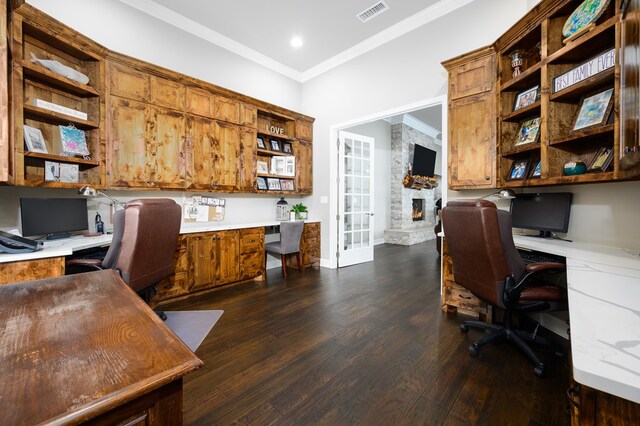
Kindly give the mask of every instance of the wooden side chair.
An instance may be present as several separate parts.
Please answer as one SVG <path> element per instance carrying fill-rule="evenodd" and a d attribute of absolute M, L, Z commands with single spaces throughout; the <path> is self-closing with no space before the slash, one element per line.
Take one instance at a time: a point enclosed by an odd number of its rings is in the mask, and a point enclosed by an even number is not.
<path fill-rule="evenodd" d="M 279 255 L 282 262 L 282 271 L 285 278 L 287 277 L 286 264 L 286 255 L 295 253 L 296 255 L 298 269 L 302 271 L 303 267 L 300 250 L 300 246 L 304 223 L 303 221 L 297 221 L 293 222 L 282 222 L 280 225 L 280 241 L 265 244 L 265 263 L 266 261 L 267 254 L 271 254 L 275 256 Z"/>

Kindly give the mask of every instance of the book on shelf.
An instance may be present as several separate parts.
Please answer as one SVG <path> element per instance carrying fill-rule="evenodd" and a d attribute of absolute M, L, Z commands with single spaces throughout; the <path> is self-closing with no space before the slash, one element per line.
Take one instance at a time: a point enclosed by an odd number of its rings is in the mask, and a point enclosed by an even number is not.
<path fill-rule="evenodd" d="M 67 115 L 84 120 L 87 120 L 88 116 L 86 113 L 79 111 L 60 105 L 39 99 L 34 99 L 34 106 Z"/>

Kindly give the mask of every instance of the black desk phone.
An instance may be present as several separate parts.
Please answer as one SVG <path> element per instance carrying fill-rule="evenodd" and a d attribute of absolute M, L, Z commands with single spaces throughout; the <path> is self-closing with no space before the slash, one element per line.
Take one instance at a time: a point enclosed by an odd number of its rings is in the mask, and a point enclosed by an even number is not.
<path fill-rule="evenodd" d="M 35 241 L 2 231 L 0 231 L 0 251 L 8 253 L 16 254 L 21 253 L 27 253 L 35 251 L 44 244 L 40 241 Z"/>

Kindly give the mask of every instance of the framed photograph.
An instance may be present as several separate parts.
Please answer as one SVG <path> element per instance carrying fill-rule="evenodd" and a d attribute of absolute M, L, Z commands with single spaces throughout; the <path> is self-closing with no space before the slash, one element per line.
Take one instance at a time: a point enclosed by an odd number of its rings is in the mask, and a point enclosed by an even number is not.
<path fill-rule="evenodd" d="M 60 163 L 57 162 L 45 161 L 45 182 L 55 182 L 60 180 Z"/>
<path fill-rule="evenodd" d="M 605 124 L 612 109 L 613 103 L 613 88 L 610 88 L 599 93 L 586 97 L 582 99 L 575 118 L 573 130 L 580 130 L 596 126 L 600 126 Z"/>
<path fill-rule="evenodd" d="M 607 170 L 613 160 L 613 156 L 614 152 L 612 147 L 601 147 L 596 154 L 590 163 L 587 168 L 587 172 L 603 172 Z"/>
<path fill-rule="evenodd" d="M 292 154 L 292 144 L 289 142 L 283 142 L 282 145 L 283 152 L 288 154 Z"/>
<path fill-rule="evenodd" d="M 526 179 L 529 169 L 531 161 L 530 158 L 526 160 L 515 160 L 512 164 L 508 175 L 506 180 L 522 180 Z"/>
<path fill-rule="evenodd" d="M 259 190 L 268 190 L 268 188 L 266 180 L 264 177 L 257 177 L 257 186 Z"/>
<path fill-rule="evenodd" d="M 272 139 L 270 141 L 270 147 L 272 151 L 276 151 L 280 152 L 281 150 L 280 146 L 279 141 Z"/>
<path fill-rule="evenodd" d="M 531 164 L 535 164 L 535 165 L 531 170 L 530 175 L 529 173 L 529 178 L 540 178 L 541 176 L 541 160 L 538 160 L 535 162 Z"/>
<path fill-rule="evenodd" d="M 59 127 L 62 147 L 62 155 L 71 156 L 81 156 L 86 158 L 90 155 L 86 141 L 85 132 L 74 127 L 73 125 L 65 126 L 60 125 Z"/>
<path fill-rule="evenodd" d="M 266 174 L 268 174 L 269 173 L 268 168 L 268 164 L 266 161 L 258 160 L 257 163 L 257 173 Z"/>
<path fill-rule="evenodd" d="M 285 158 L 285 169 L 283 175 L 288 176 L 295 176 L 295 157 L 293 156 L 288 156 L 283 158 Z"/>
<path fill-rule="evenodd" d="M 289 179 L 280 179 L 280 182 L 281 190 L 292 191 L 294 190 L 294 184 L 293 180 Z"/>
<path fill-rule="evenodd" d="M 257 137 L 257 147 L 260 149 L 266 149 L 266 146 L 264 141 L 261 137 Z"/>
<path fill-rule="evenodd" d="M 60 182 L 76 183 L 79 182 L 79 164 L 74 164 L 60 163 L 59 170 L 59 178 Z"/>
<path fill-rule="evenodd" d="M 24 126 L 24 138 L 26 146 L 28 151 L 42 153 L 48 153 L 46 145 L 44 138 L 40 129 L 25 125 Z"/>
<path fill-rule="evenodd" d="M 281 190 L 280 179 L 276 178 L 267 178 L 267 183 L 269 191 L 270 190 Z"/>
<path fill-rule="evenodd" d="M 521 122 L 520 126 L 516 135 L 514 146 L 519 146 L 538 142 L 540 134 L 540 126 L 541 120 L 539 116 L 535 118 L 528 119 Z"/>
<path fill-rule="evenodd" d="M 536 102 L 539 96 L 540 91 L 539 90 L 539 85 L 537 85 L 532 88 L 524 91 L 517 94 L 513 110 L 515 111 L 530 105 Z"/>
<path fill-rule="evenodd" d="M 271 174 L 278 175 L 286 175 L 286 158 L 288 157 L 278 156 L 273 156 L 271 160 Z"/>

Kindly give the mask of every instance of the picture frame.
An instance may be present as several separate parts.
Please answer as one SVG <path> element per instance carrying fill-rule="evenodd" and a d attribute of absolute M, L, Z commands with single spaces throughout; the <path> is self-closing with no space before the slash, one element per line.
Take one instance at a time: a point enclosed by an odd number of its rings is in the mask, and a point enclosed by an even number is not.
<path fill-rule="evenodd" d="M 292 179 L 280 179 L 280 182 L 281 190 L 289 191 L 293 191 L 294 189 L 294 183 Z"/>
<path fill-rule="evenodd" d="M 56 162 L 49 161 L 45 161 L 44 172 L 45 170 L 45 182 L 56 182 L 60 180 L 60 163 Z"/>
<path fill-rule="evenodd" d="M 281 190 L 280 179 L 276 178 L 267 178 L 267 185 L 269 190 Z"/>
<path fill-rule="evenodd" d="M 267 174 L 269 173 L 267 161 L 258 160 L 257 163 L 257 173 L 262 174 Z"/>
<path fill-rule="evenodd" d="M 265 178 L 263 177 L 257 177 L 257 186 L 259 190 L 268 190 L 267 182 Z"/>
<path fill-rule="evenodd" d="M 613 159 L 614 151 L 612 147 L 602 146 L 597 152 L 589 164 L 587 168 L 587 172 L 605 172 L 611 164 Z"/>
<path fill-rule="evenodd" d="M 271 159 L 271 174 L 276 175 L 286 175 L 286 158 L 288 157 L 280 156 L 273 156 Z"/>
<path fill-rule="evenodd" d="M 574 120 L 573 131 L 583 130 L 604 125 L 606 124 L 613 107 L 613 93 L 614 89 L 611 86 L 610 88 L 582 98 L 580 103 Z"/>
<path fill-rule="evenodd" d="M 59 125 L 62 150 L 62 155 L 69 156 L 81 156 L 88 160 L 90 153 L 87 145 L 85 133 L 84 131 L 76 128 L 72 125 L 66 126 Z"/>
<path fill-rule="evenodd" d="M 24 140 L 28 151 L 47 154 L 48 153 L 46 143 L 42 133 L 40 129 L 36 128 L 26 125 L 24 125 Z"/>
<path fill-rule="evenodd" d="M 528 177 L 531 178 L 541 178 L 541 160 L 538 160 L 532 163 L 533 167 L 532 167 Z"/>
<path fill-rule="evenodd" d="M 535 86 L 517 94 L 514 104 L 513 111 L 516 111 L 527 106 L 531 105 L 537 101 L 540 93 L 539 88 L 541 87 L 538 85 Z"/>
<path fill-rule="evenodd" d="M 257 147 L 260 149 L 267 149 L 264 141 L 263 138 L 259 137 L 257 137 Z"/>
<path fill-rule="evenodd" d="M 289 142 L 283 142 L 282 145 L 282 152 L 285 153 L 289 154 L 293 154 L 292 149 L 292 144 Z"/>
<path fill-rule="evenodd" d="M 273 151 L 281 152 L 279 141 L 274 139 L 271 139 L 270 142 L 270 149 Z"/>
<path fill-rule="evenodd" d="M 542 118 L 538 117 L 527 119 L 521 122 L 515 137 L 514 146 L 520 146 L 539 142 L 540 132 L 540 127 L 541 119 Z"/>
<path fill-rule="evenodd" d="M 285 162 L 284 171 L 282 174 L 285 176 L 291 176 L 291 177 L 295 176 L 295 160 L 296 160 L 294 156 L 286 156 L 288 157 L 283 157 L 285 158 Z"/>
<path fill-rule="evenodd" d="M 507 176 L 506 180 L 512 181 L 515 180 L 523 180 L 527 178 L 531 162 L 530 158 L 525 160 L 514 160 L 511 165 L 508 176 Z"/>

